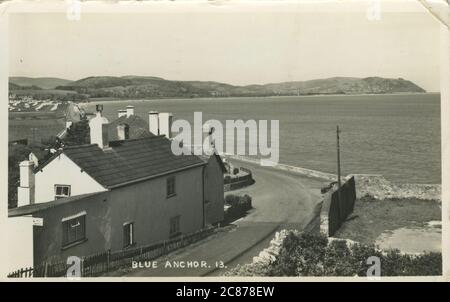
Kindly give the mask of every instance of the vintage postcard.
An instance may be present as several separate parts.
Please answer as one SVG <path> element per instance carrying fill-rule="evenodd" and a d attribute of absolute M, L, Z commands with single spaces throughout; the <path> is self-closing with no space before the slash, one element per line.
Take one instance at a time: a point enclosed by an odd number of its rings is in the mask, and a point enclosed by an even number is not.
<path fill-rule="evenodd" d="M 206 280 L 233 280 L 237 277 L 294 281 L 337 278 L 344 280 L 418 279 L 445 281 L 450 276 L 449 263 L 449 162 L 448 127 L 450 117 L 448 3 L 444 1 L 353 1 L 349 2 L 279 1 L 246 2 L 232 1 L 155 2 L 149 1 L 98 2 L 69 0 L 31 3 L 7 1 L 0 4 L 1 50 L 1 109 L 4 141 L 2 173 L 2 280 L 102 279 L 153 280 L 168 277 L 202 277 Z"/>

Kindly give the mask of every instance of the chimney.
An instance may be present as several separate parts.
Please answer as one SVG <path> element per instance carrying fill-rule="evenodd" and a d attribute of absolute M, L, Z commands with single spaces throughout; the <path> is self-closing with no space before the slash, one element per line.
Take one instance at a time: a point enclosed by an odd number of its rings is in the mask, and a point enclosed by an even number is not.
<path fill-rule="evenodd" d="M 120 124 L 117 126 L 117 130 L 118 140 L 125 140 L 129 139 L 129 125 L 127 124 Z"/>
<path fill-rule="evenodd" d="M 171 134 L 172 118 L 172 113 L 159 113 L 159 133 L 160 135 L 164 135 L 168 138 L 171 138 Z"/>
<path fill-rule="evenodd" d="M 34 194 L 35 190 L 34 171 L 33 173 L 34 165 L 34 161 L 23 161 L 19 163 L 20 171 L 20 184 L 18 188 L 18 200 L 17 205 L 18 207 L 28 205 L 34 203 Z"/>
<path fill-rule="evenodd" d="M 134 106 L 129 105 L 129 106 L 126 107 L 126 116 L 129 117 L 132 115 L 134 115 Z"/>
<path fill-rule="evenodd" d="M 97 105 L 97 109 L 96 116 L 89 121 L 90 135 L 90 144 L 96 144 L 103 149 L 109 147 L 108 132 L 108 125 L 109 121 L 104 117 L 103 118 L 102 113 L 103 105 Z"/>
<path fill-rule="evenodd" d="M 159 135 L 159 119 L 158 112 L 156 111 L 151 111 L 147 114 L 149 114 L 149 130 L 152 134 L 157 135 Z"/>
<path fill-rule="evenodd" d="M 121 109 L 117 111 L 118 113 L 118 118 L 122 117 L 123 116 L 127 115 L 127 110 L 123 109 Z"/>

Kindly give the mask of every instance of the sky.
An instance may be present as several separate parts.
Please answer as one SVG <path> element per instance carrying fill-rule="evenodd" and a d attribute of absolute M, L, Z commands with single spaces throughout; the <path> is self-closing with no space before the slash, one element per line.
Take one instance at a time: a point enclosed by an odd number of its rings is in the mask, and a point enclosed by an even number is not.
<path fill-rule="evenodd" d="M 338 13 L 285 11 L 273 12 L 255 10 L 239 12 L 212 12 L 166 13 L 159 11 L 138 14 L 124 13 L 105 14 L 91 13 L 82 14 L 79 21 L 68 20 L 65 13 L 30 13 L 9 14 L 9 34 L 10 76 L 57 77 L 74 80 L 95 75 L 111 76 L 134 75 L 157 76 L 172 80 L 192 80 L 217 81 L 238 85 L 271 83 L 287 81 L 298 81 L 339 76 L 361 77 L 376 76 L 395 78 L 401 77 L 412 81 L 428 91 L 439 91 L 439 24 L 426 12 L 413 12 L 405 13 L 393 12 L 383 13 L 380 20 L 369 20 L 364 12 L 342 12 Z"/>

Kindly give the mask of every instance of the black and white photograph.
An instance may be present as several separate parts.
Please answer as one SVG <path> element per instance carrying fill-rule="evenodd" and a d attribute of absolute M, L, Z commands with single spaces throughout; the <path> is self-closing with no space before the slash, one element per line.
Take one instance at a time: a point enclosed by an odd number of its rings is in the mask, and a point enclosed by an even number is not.
<path fill-rule="evenodd" d="M 7 280 L 118 278 L 213 277 L 220 280 L 287 277 L 296 279 L 342 277 L 348 280 L 378 280 L 388 277 L 422 277 L 444 282 L 450 276 L 445 252 L 450 252 L 447 227 L 450 214 L 445 189 L 443 163 L 447 163 L 444 124 L 449 122 L 448 1 L 427 5 L 426 1 L 389 1 L 313 2 L 309 1 L 217 2 L 148 1 L 125 3 L 92 3 L 73 0 L 29 4 L 0 3 L 6 13 L 2 15 L 2 93 L 5 146 L 2 184 L 4 231 L 2 269 Z"/>

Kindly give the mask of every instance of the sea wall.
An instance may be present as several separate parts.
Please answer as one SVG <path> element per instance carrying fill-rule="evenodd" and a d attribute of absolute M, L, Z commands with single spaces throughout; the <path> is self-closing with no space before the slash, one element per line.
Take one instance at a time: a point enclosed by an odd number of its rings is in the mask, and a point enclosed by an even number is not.
<path fill-rule="evenodd" d="M 314 170 L 293 166 L 284 164 L 276 164 L 274 163 L 272 167 L 276 169 L 293 172 L 299 174 L 309 177 L 320 178 L 329 181 L 336 181 L 337 177 L 333 174 Z M 256 158 L 252 158 L 244 156 L 236 155 L 225 154 L 225 157 L 238 160 L 240 161 L 247 162 L 260 165 L 262 160 Z"/>
<path fill-rule="evenodd" d="M 225 177 L 224 182 L 224 191 L 226 192 L 234 190 L 251 185 L 255 182 L 253 178 L 251 170 L 247 169 L 243 167 L 239 167 L 239 174 L 237 175 L 229 175 Z"/>
<path fill-rule="evenodd" d="M 353 176 L 355 177 L 356 189 L 356 194 L 357 198 L 369 195 L 378 200 L 391 199 L 397 199 L 414 198 L 424 200 L 434 200 L 441 201 L 441 184 L 402 184 L 394 183 L 388 180 L 381 175 L 377 174 L 352 174 L 345 177 L 344 181 Z M 338 180 L 335 174 L 282 164 L 274 164 L 273 168 L 281 170 L 293 172 L 308 177 L 312 177 L 322 179 L 331 182 Z M 255 164 L 260 164 L 262 160 L 255 158 L 250 158 L 245 156 L 233 155 L 227 155 L 225 157 Z"/>

